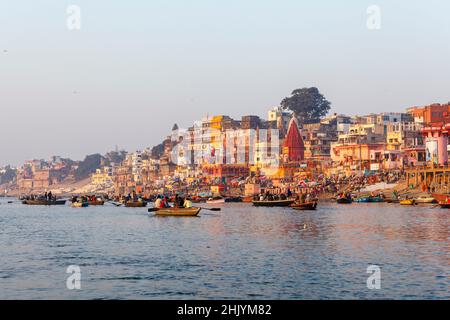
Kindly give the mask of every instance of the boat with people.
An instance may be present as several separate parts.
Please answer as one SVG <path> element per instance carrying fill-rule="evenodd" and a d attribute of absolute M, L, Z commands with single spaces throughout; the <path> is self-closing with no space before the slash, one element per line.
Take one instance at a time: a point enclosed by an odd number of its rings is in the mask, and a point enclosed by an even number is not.
<path fill-rule="evenodd" d="M 194 207 L 188 208 L 169 207 L 171 208 L 151 208 L 147 211 L 152 212 L 153 212 L 158 216 L 180 216 L 178 217 L 184 216 L 182 217 L 191 216 L 197 216 L 201 210 L 201 208 Z"/>
<path fill-rule="evenodd" d="M 300 203 L 295 203 L 291 205 L 291 209 L 292 208 L 296 210 L 316 210 L 317 206 L 317 201 L 310 201 L 312 202 Z"/>
<path fill-rule="evenodd" d="M 293 204 L 296 201 L 293 199 L 287 199 L 283 200 L 256 200 L 252 201 L 252 202 L 254 206 L 263 207 L 287 207 Z"/>
<path fill-rule="evenodd" d="M 39 199 L 35 199 L 33 200 L 24 200 L 23 199 L 22 204 L 27 205 L 41 205 L 45 206 L 60 205 L 64 205 L 66 204 L 66 200 L 51 200 Z"/>

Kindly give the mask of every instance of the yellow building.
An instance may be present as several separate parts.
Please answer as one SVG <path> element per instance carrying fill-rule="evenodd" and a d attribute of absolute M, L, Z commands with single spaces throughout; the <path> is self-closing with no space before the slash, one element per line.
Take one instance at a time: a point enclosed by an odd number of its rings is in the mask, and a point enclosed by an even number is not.
<path fill-rule="evenodd" d="M 99 186 L 113 183 L 111 171 L 111 168 L 107 167 L 102 168 L 104 169 L 97 169 L 95 173 L 91 175 L 91 181 L 92 185 L 97 186 Z"/>

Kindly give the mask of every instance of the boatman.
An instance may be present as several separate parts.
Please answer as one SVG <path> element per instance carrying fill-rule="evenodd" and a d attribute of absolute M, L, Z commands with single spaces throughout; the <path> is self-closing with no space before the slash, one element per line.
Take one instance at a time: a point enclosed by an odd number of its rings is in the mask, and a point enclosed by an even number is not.
<path fill-rule="evenodd" d="M 154 204 L 154 207 L 157 208 L 162 208 L 162 201 L 160 196 L 158 195 L 156 200 Z"/>
<path fill-rule="evenodd" d="M 185 209 L 186 208 L 192 208 L 192 204 L 191 200 L 188 199 L 190 198 L 186 198 L 183 205 Z"/>

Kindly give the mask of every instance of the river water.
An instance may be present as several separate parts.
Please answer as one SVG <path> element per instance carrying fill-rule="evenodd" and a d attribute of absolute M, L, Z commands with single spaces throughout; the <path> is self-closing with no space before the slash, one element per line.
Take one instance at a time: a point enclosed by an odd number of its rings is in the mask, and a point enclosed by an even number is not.
<path fill-rule="evenodd" d="M 222 204 L 220 212 L 203 210 L 197 218 L 155 217 L 144 209 L 123 208 L 110 205 L 78 209 L 68 207 L 39 207 L 25 206 L 16 201 L 8 204 L 6 199 L 0 199 L 0 299 L 450 299 L 450 211 L 428 206 L 404 207 L 392 204 L 363 204 L 339 205 L 332 203 L 320 203 L 316 212 L 301 212 L 286 208 L 255 208 L 248 204 Z M 81 272 L 81 290 L 69 290 L 66 285 L 69 265 L 78 265 Z M 368 289 L 367 280 L 371 273 L 367 273 L 367 268 L 373 264 L 380 268 L 380 289 Z"/>

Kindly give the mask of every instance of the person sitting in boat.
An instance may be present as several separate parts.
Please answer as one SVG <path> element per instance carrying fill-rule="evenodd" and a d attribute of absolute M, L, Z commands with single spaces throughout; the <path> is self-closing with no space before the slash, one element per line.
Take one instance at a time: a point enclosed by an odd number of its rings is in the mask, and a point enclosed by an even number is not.
<path fill-rule="evenodd" d="M 162 200 L 160 196 L 158 195 L 155 201 L 154 206 L 156 208 L 162 208 Z"/>
<path fill-rule="evenodd" d="M 286 200 L 287 198 L 285 194 L 281 194 L 280 196 L 280 200 Z"/>
<path fill-rule="evenodd" d="M 289 187 L 287 190 L 287 197 L 290 198 L 292 197 L 292 193 Z"/>
<path fill-rule="evenodd" d="M 186 208 L 192 208 L 192 203 L 190 199 L 188 198 L 187 197 L 184 201 L 183 207 Z"/>
<path fill-rule="evenodd" d="M 47 195 L 47 197 L 48 201 L 52 201 L 53 200 L 53 196 L 51 191 L 49 191 Z"/>
<path fill-rule="evenodd" d="M 302 204 L 306 202 L 306 194 L 304 193 L 302 193 L 300 199 L 300 203 L 302 203 Z"/>

